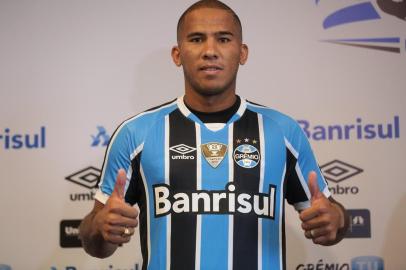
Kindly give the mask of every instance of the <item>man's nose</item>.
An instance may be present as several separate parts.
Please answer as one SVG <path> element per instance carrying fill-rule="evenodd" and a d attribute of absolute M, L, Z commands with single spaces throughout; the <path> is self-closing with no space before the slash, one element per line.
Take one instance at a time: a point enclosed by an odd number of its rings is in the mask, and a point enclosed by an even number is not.
<path fill-rule="evenodd" d="M 207 60 L 217 59 L 218 57 L 218 53 L 216 41 L 214 38 L 208 38 L 205 43 L 203 54 L 203 58 Z"/>

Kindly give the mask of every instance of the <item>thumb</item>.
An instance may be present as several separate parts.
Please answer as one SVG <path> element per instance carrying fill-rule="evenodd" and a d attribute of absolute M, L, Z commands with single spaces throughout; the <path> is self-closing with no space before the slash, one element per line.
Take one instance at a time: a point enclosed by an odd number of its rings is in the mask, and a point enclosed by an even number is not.
<path fill-rule="evenodd" d="M 311 195 L 311 200 L 317 199 L 321 197 L 322 195 L 322 193 L 320 192 L 317 180 L 317 175 L 315 171 L 311 171 L 308 176 L 308 185 Z"/>
<path fill-rule="evenodd" d="M 119 199 L 124 199 L 124 193 L 126 181 L 126 174 L 125 170 L 121 169 L 120 169 L 117 174 L 117 176 L 115 186 L 111 196 L 115 196 L 121 198 Z"/>

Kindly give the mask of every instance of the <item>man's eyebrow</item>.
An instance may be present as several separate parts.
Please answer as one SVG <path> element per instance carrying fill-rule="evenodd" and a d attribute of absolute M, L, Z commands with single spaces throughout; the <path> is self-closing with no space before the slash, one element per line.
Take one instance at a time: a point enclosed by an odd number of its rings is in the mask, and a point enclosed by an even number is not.
<path fill-rule="evenodd" d="M 229 35 L 233 36 L 235 35 L 231 32 L 227 31 L 220 31 L 215 34 L 223 36 L 225 35 Z"/>
<path fill-rule="evenodd" d="M 193 33 L 189 33 L 187 36 L 187 38 L 198 36 L 204 36 L 205 34 L 201 32 L 191 32 Z"/>
<path fill-rule="evenodd" d="M 188 38 L 199 36 L 204 36 L 208 34 L 201 32 L 192 32 L 187 35 L 187 39 Z M 221 31 L 213 33 L 218 36 L 223 36 L 227 35 L 234 36 L 234 34 L 232 32 L 228 31 Z"/>

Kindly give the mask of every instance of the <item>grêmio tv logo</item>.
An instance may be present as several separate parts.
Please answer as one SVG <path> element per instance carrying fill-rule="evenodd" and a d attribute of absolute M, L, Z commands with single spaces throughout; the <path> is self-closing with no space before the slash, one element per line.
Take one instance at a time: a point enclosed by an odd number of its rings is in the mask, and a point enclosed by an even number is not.
<path fill-rule="evenodd" d="M 314 124 L 308 120 L 299 120 L 297 121 L 308 138 L 312 140 L 319 141 L 346 140 L 366 140 L 389 139 L 400 139 L 400 116 L 394 116 L 393 119 L 385 123 L 366 123 L 359 117 L 353 123 L 325 125 L 319 124 Z"/>

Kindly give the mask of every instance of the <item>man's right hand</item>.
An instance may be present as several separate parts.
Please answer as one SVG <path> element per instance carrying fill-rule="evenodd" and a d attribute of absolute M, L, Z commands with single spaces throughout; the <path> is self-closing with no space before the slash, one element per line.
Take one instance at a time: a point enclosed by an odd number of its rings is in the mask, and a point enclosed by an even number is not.
<path fill-rule="evenodd" d="M 104 206 L 94 217 L 93 223 L 97 231 L 101 234 L 105 241 L 117 245 L 129 242 L 133 234 L 138 223 L 137 217 L 138 213 L 137 209 L 125 203 L 124 197 L 124 193 L 126 181 L 126 172 L 121 168 L 118 172 L 115 186 L 111 195 Z"/>

